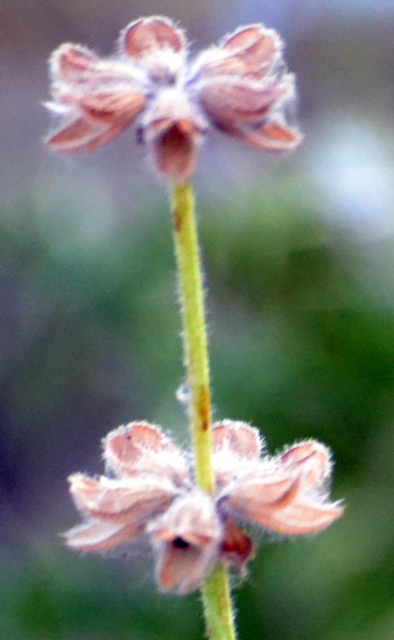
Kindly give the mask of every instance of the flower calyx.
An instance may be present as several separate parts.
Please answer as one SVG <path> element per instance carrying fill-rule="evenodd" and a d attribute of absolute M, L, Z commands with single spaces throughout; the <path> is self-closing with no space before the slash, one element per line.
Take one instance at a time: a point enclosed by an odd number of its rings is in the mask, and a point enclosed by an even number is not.
<path fill-rule="evenodd" d="M 194 485 L 187 457 L 159 427 L 145 422 L 134 422 L 110 432 L 103 442 L 107 474 L 96 479 L 78 472 L 69 477 L 71 495 L 85 522 L 64 534 L 68 546 L 76 550 L 101 552 L 144 536 L 148 537 L 156 556 L 156 579 L 161 590 L 186 594 L 196 589 L 217 562 L 224 562 L 243 572 L 253 553 L 253 542 L 237 523 L 251 523 L 264 529 L 287 535 L 305 535 L 324 530 L 342 514 L 343 508 L 339 502 L 329 502 L 328 487 L 332 470 L 331 456 L 328 448 L 314 440 L 299 443 L 274 456 L 268 456 L 258 430 L 242 422 L 226 420 L 213 425 L 213 460 L 217 489 L 212 497 Z"/>
<path fill-rule="evenodd" d="M 189 63 L 187 59 L 187 44 L 184 32 L 169 19 L 162 17 L 148 17 L 132 22 L 121 33 L 114 57 L 101 58 L 83 46 L 66 43 L 55 50 L 50 59 L 52 101 L 45 104 L 60 121 L 44 142 L 55 151 L 70 153 L 92 150 L 113 139 L 132 123 L 138 122 L 139 139 L 143 142 L 158 173 L 171 183 L 184 183 L 195 171 L 197 150 L 209 128 L 216 128 L 248 144 L 264 150 L 281 151 L 293 149 L 302 141 L 302 135 L 287 120 L 296 96 L 294 75 L 287 72 L 282 55 L 283 44 L 277 33 L 261 24 L 254 24 L 239 28 L 216 45 L 206 50 Z"/>

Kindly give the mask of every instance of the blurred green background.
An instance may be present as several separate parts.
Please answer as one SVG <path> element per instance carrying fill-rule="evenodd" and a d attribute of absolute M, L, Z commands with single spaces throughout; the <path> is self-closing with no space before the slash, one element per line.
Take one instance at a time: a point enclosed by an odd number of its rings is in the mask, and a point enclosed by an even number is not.
<path fill-rule="evenodd" d="M 68 496 L 66 476 L 76 470 L 101 473 L 100 440 L 113 427 L 137 419 L 147 419 L 175 432 L 180 444 L 188 441 L 185 419 L 173 395 L 183 379 L 180 327 L 166 189 L 151 173 L 131 131 L 96 153 L 65 160 L 46 153 L 40 142 L 49 124 L 39 101 L 47 99 L 46 61 L 50 51 L 64 41 L 81 42 L 104 54 L 110 53 L 119 29 L 140 15 L 163 14 L 183 23 L 197 51 L 242 24 L 262 21 L 278 29 L 286 40 L 288 66 L 297 73 L 300 95 L 299 120 L 306 137 L 303 146 L 289 157 L 275 157 L 246 147 L 219 134 L 212 135 L 202 151 L 195 181 L 207 287 L 215 417 L 246 420 L 262 429 L 272 451 L 300 439 L 314 437 L 330 445 L 336 457 L 333 498 L 346 498 L 345 516 L 317 538 L 274 541 L 263 535 L 247 581 L 235 584 L 240 640 L 392 640 L 394 633 L 394 197 L 393 46 L 394 8 L 389 1 L 223 0 L 193 2 L 113 0 L 2 0 L 0 6 L 0 40 L 2 67 L 0 189 L 0 639 L 9 640 L 198 640 L 204 635 L 198 594 L 182 599 L 158 594 L 152 579 L 152 559 L 145 548 L 133 546 L 126 562 L 94 556 L 80 557 L 63 548 L 57 533 L 77 524 L 78 516 Z"/>

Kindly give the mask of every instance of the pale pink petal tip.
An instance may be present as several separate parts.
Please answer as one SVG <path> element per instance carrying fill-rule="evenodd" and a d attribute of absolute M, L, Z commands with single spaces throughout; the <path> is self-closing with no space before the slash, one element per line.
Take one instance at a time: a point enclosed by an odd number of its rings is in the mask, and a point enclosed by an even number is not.
<path fill-rule="evenodd" d="M 176 27 L 172 21 L 164 17 L 149 17 L 151 18 L 139 19 L 129 24 L 121 33 L 119 41 L 119 48 L 132 58 L 135 59 L 141 58 L 148 53 L 157 53 L 167 49 L 171 50 L 176 53 L 180 53 L 184 48 L 186 43 L 184 34 L 182 30 Z"/>
<path fill-rule="evenodd" d="M 130 541 L 140 536 L 143 531 L 142 525 L 124 525 L 114 522 L 105 522 L 93 519 L 62 534 L 67 546 L 75 550 L 82 551 L 93 551 L 98 552 L 105 551 L 116 546 Z"/>
<path fill-rule="evenodd" d="M 62 80 L 72 82 L 76 79 L 79 79 L 84 73 L 93 71 L 99 59 L 96 55 L 87 48 L 80 45 L 76 45 L 69 43 L 64 43 L 53 52 L 49 60 L 50 69 L 55 81 Z"/>
<path fill-rule="evenodd" d="M 141 421 L 122 426 L 110 432 L 103 441 L 104 451 L 103 455 L 107 469 L 119 476 L 133 477 L 137 474 L 154 472 L 156 476 L 167 476 L 176 484 L 188 483 L 190 478 L 189 471 L 184 455 L 173 443 L 168 436 L 164 434 L 160 428 L 147 422 Z"/>
<path fill-rule="evenodd" d="M 240 421 L 223 420 L 214 424 L 212 434 L 214 451 L 218 452 L 222 450 L 227 450 L 239 458 L 250 460 L 259 459 L 264 442 L 257 429 L 244 422 Z"/>
<path fill-rule="evenodd" d="M 300 500 L 293 503 L 284 509 L 271 514 L 261 514 L 261 525 L 282 534 L 289 535 L 309 535 L 317 533 L 327 528 L 343 514 L 344 508 L 337 503 L 307 503 Z"/>

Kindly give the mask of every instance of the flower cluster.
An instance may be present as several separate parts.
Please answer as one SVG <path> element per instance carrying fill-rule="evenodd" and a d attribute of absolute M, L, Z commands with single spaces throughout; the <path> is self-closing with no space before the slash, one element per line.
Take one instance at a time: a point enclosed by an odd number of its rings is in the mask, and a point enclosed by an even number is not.
<path fill-rule="evenodd" d="M 157 170 L 170 182 L 182 183 L 192 175 L 196 160 L 196 149 L 211 126 L 260 149 L 279 151 L 293 148 L 303 139 L 296 128 L 289 126 L 286 120 L 295 98 L 295 76 L 287 72 L 282 55 L 282 41 L 274 30 L 255 24 L 240 28 L 222 40 L 220 44 L 204 51 L 187 65 L 187 45 L 184 32 L 163 16 L 136 20 L 121 32 L 115 56 L 103 60 L 86 48 L 78 45 L 63 44 L 50 57 L 53 101 L 46 105 L 60 120 L 60 126 L 51 133 L 45 142 L 50 148 L 63 152 L 76 152 L 93 149 L 111 140 L 138 118 L 138 137 L 145 144 Z"/>
<path fill-rule="evenodd" d="M 86 522 L 64 534 L 68 547 L 85 551 L 102 551 L 146 535 L 156 554 L 156 579 L 162 591 L 174 590 L 180 594 L 188 593 L 197 588 L 215 563 L 223 561 L 242 571 L 253 552 L 253 541 L 239 528 L 238 521 L 251 523 L 272 531 L 287 535 L 310 534 L 324 529 L 340 516 L 343 510 L 342 505 L 328 501 L 328 487 L 332 468 L 329 449 L 312 439 L 292 446 L 275 456 L 268 456 L 258 430 L 242 422 L 226 420 L 213 425 L 213 460 L 216 482 L 215 495 L 208 495 L 194 485 L 188 457 L 156 426 L 143 422 L 134 422 L 110 432 L 103 442 L 107 474 L 96 479 L 80 473 L 70 475 L 70 490 L 76 505 Z"/>

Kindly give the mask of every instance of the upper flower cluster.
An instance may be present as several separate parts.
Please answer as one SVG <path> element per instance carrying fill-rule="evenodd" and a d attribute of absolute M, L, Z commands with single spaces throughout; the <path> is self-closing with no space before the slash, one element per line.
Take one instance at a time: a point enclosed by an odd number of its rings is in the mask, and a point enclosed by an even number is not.
<path fill-rule="evenodd" d="M 168 19 L 160 17 L 138 19 L 121 32 L 114 58 L 102 59 L 86 48 L 78 45 L 63 44 L 50 57 L 53 101 L 47 104 L 48 108 L 60 117 L 60 126 L 45 140 L 49 148 L 64 152 L 76 152 L 93 149 L 111 140 L 139 117 L 139 137 L 146 145 L 156 168 L 169 182 L 182 183 L 192 175 L 196 160 L 196 150 L 211 125 L 257 148 L 277 151 L 293 149 L 303 137 L 286 122 L 287 113 L 295 98 L 295 77 L 287 72 L 282 55 L 282 41 L 274 30 L 255 24 L 240 28 L 222 40 L 220 44 L 204 51 L 191 63 L 187 65 L 187 45 L 184 33 Z"/>
<path fill-rule="evenodd" d="M 278 533 L 292 535 L 313 533 L 324 529 L 340 516 L 343 510 L 340 504 L 328 501 L 328 488 L 332 467 L 329 450 L 323 445 L 313 440 L 299 443 L 272 457 L 267 455 L 258 430 L 242 422 L 226 420 L 213 426 L 214 467 L 216 482 L 215 495 L 208 495 L 194 485 L 187 456 L 156 426 L 143 422 L 135 422 L 110 432 L 104 440 L 104 457 L 108 474 L 97 479 L 78 473 L 70 476 L 70 491 L 86 522 L 64 534 L 68 545 L 76 550 L 101 551 L 135 539 L 143 534 L 147 535 L 156 553 L 156 578 L 161 589 L 187 593 L 197 588 L 215 562 L 224 561 L 242 570 L 253 552 L 252 540 L 239 528 L 237 521 L 250 522 Z"/>

